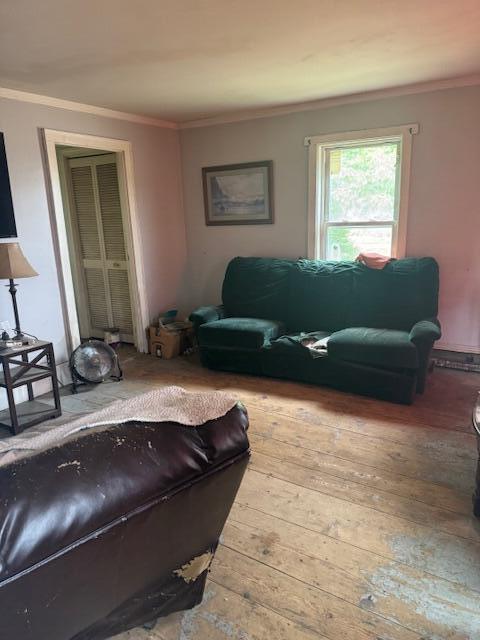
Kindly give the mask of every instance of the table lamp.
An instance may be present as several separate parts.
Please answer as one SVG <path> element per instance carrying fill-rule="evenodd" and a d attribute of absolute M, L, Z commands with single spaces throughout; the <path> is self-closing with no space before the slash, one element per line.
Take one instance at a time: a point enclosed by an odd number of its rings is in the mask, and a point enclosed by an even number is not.
<path fill-rule="evenodd" d="M 16 299 L 17 285 L 14 280 L 20 278 L 37 276 L 38 274 L 32 267 L 25 257 L 18 243 L 15 242 L 11 243 L 0 243 L 0 279 L 9 279 L 9 289 L 12 299 L 15 321 L 15 339 L 24 341 L 25 337 L 21 330 Z"/>

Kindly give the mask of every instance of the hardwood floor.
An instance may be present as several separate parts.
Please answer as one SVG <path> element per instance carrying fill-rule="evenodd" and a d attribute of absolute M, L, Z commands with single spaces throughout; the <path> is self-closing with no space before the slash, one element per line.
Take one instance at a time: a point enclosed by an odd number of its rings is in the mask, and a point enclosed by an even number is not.
<path fill-rule="evenodd" d="M 193 357 L 166 361 L 125 351 L 122 357 L 126 378 L 122 383 L 104 384 L 76 396 L 63 397 L 63 408 L 69 412 L 91 411 L 118 397 L 127 397 L 155 385 L 176 384 L 192 389 L 229 389 L 249 408 L 252 460 L 227 523 L 212 569 L 203 603 L 193 610 L 165 618 L 150 632 L 139 628 L 118 636 L 116 640 L 451 640 L 480 640 L 480 522 L 470 515 L 477 449 L 469 417 L 480 382 L 480 375 L 439 369 L 430 376 L 427 392 L 412 407 L 402 406 L 296 383 L 213 372 L 201 368 Z"/>

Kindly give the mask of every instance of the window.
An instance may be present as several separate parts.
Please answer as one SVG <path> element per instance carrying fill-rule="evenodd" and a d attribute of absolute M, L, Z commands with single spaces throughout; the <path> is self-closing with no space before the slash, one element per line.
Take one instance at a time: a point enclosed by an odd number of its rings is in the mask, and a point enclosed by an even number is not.
<path fill-rule="evenodd" d="M 395 257 L 403 257 L 405 250 L 408 187 L 411 142 L 411 135 L 419 130 L 415 124 L 397 128 L 307 138 L 305 142 L 310 148 L 309 162 L 310 184 L 309 207 L 309 257 L 331 260 L 354 260 L 360 252 L 373 252 Z"/>

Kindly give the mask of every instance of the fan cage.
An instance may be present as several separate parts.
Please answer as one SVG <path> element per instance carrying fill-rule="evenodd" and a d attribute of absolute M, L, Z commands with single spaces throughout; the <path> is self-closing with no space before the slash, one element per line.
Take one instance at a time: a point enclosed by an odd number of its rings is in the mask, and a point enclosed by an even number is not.
<path fill-rule="evenodd" d="M 122 372 L 119 364 L 118 357 L 114 349 L 104 342 L 99 340 L 91 339 L 83 343 L 72 352 L 70 359 L 70 366 L 74 387 L 77 381 L 87 384 L 98 384 L 112 378 L 118 380 L 122 379 Z M 100 361 L 99 353 L 105 359 L 105 355 L 109 360 L 109 365 L 107 369 L 98 372 L 98 375 L 93 375 L 93 371 L 96 365 L 92 363 L 95 353 Z M 92 374 L 89 375 L 85 367 L 81 367 L 81 362 L 89 359 L 92 370 Z"/>

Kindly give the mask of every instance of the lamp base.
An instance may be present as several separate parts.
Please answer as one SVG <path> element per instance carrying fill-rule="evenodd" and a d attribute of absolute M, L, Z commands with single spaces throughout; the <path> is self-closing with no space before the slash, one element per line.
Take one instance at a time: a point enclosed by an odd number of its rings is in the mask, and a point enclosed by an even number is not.
<path fill-rule="evenodd" d="M 21 329 L 20 324 L 18 309 L 16 298 L 17 288 L 17 283 L 15 283 L 13 279 L 10 278 L 8 287 L 11 295 L 15 321 L 15 335 L 13 339 L 14 340 L 22 343 L 23 345 L 28 344 L 32 341 L 32 337 L 24 334 Z"/>

